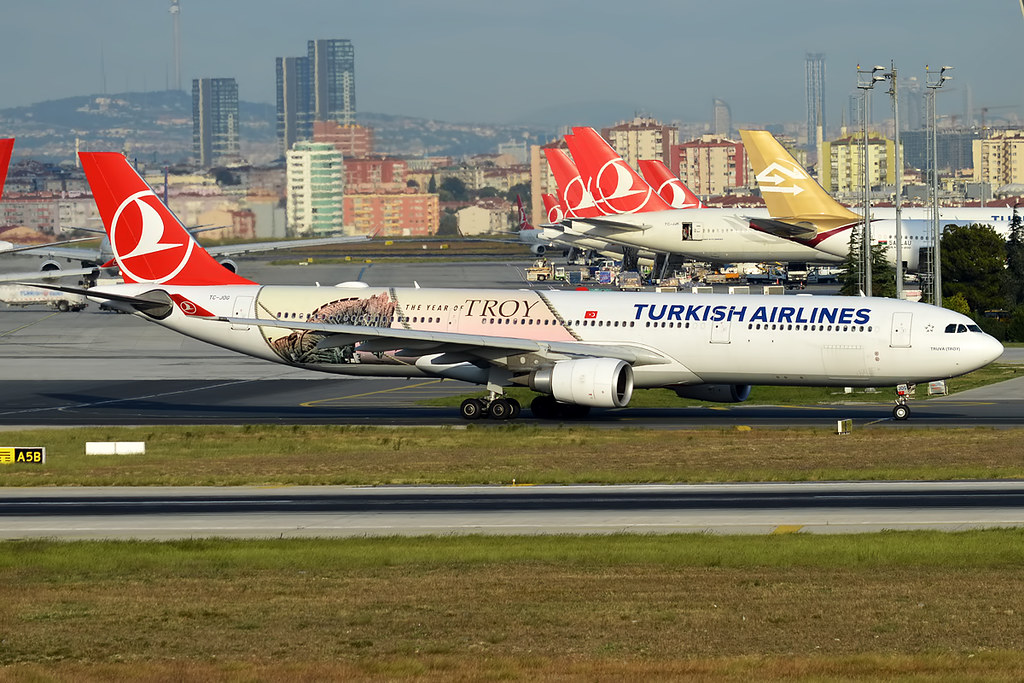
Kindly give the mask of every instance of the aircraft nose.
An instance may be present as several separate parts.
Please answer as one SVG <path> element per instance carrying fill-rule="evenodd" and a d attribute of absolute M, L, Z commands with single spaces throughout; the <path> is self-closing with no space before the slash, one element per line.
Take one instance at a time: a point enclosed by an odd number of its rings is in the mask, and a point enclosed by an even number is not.
<path fill-rule="evenodd" d="M 979 355 L 982 360 L 982 365 L 986 365 L 998 359 L 1004 353 L 1004 347 L 998 340 L 991 336 L 986 334 L 979 348 Z"/>

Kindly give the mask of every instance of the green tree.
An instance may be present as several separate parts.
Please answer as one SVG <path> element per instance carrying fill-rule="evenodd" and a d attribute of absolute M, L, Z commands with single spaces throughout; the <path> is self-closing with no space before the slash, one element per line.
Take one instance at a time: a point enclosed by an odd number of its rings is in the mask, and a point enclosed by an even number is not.
<path fill-rule="evenodd" d="M 1002 287 L 1008 306 L 1013 308 L 1024 304 L 1024 220 L 1022 220 L 1015 206 L 1010 225 L 1009 239 L 1006 244 L 1006 267 L 1002 274 Z"/>
<path fill-rule="evenodd" d="M 1002 291 L 1003 275 L 1006 259 L 1006 244 L 1001 236 L 989 225 L 972 224 L 968 226 L 946 226 L 941 242 L 942 275 L 944 295 L 951 296 L 961 293 L 965 297 L 971 310 L 977 312 L 1001 308 L 1005 299 Z"/>
<path fill-rule="evenodd" d="M 467 201 L 469 197 L 465 183 L 457 177 L 450 176 L 444 178 L 440 184 L 440 189 L 449 193 L 454 201 Z"/>
<path fill-rule="evenodd" d="M 962 293 L 957 293 L 955 295 L 943 298 L 943 308 L 968 316 L 971 316 L 971 312 L 968 301 Z"/>
<path fill-rule="evenodd" d="M 875 244 L 872 248 L 871 277 L 872 287 L 872 296 L 894 298 L 896 294 L 895 281 L 895 268 L 888 258 L 888 246 L 883 244 Z M 841 295 L 855 296 L 860 294 L 863 288 L 861 273 L 862 268 L 861 257 L 861 252 L 863 237 L 860 230 L 855 228 L 851 230 L 849 251 L 845 264 L 845 271 L 840 280 L 842 286 L 840 290 Z"/>
<path fill-rule="evenodd" d="M 1013 342 L 1024 342 L 1024 304 L 1013 309 L 1009 322 L 1007 324 L 1005 341 Z"/>
<path fill-rule="evenodd" d="M 440 215 L 439 228 L 437 234 L 439 236 L 459 236 L 458 227 L 457 216 L 452 212 L 446 210 Z"/>
<path fill-rule="evenodd" d="M 436 178 L 433 174 L 429 180 L 428 187 L 428 193 L 433 194 L 437 194 L 437 185 Z"/>
<path fill-rule="evenodd" d="M 527 183 L 520 183 L 511 187 L 506 195 L 509 202 L 514 204 L 517 196 L 521 197 L 524 206 L 530 206 L 531 202 L 531 185 Z"/>

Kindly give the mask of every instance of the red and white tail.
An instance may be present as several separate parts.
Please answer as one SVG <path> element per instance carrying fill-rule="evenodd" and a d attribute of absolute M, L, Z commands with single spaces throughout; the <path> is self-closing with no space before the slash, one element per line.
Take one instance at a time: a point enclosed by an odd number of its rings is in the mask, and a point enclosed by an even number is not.
<path fill-rule="evenodd" d="M 544 150 L 558 189 L 558 199 L 564 210 L 566 217 L 575 218 L 591 218 L 603 215 L 580 176 L 576 166 L 564 150 L 557 148 L 545 148 Z"/>
<path fill-rule="evenodd" d="M 706 208 L 699 198 L 660 160 L 639 160 L 638 165 L 644 178 L 669 205 L 676 209 L 699 208 Z"/>
<path fill-rule="evenodd" d="M 0 197 L 2 197 L 5 183 L 13 148 L 14 142 L 13 138 L 7 139 L 0 139 Z"/>
<path fill-rule="evenodd" d="M 573 134 L 565 137 L 578 170 L 598 207 L 604 215 L 627 214 L 666 210 L 674 208 L 660 197 L 646 181 L 620 157 L 618 153 L 591 127 L 573 127 Z"/>
<path fill-rule="evenodd" d="M 120 153 L 98 152 L 82 152 L 80 158 L 122 276 L 126 283 L 144 283 L 184 285 L 225 285 L 256 284 L 231 272 L 222 266 L 199 245 L 180 222 L 160 200 L 149 186 Z"/>
<path fill-rule="evenodd" d="M 542 195 L 542 200 L 545 210 L 547 218 L 547 222 L 552 224 L 559 223 L 565 216 L 565 211 L 555 196 L 546 193 Z"/>
<path fill-rule="evenodd" d="M 518 225 L 517 227 L 518 231 L 529 230 L 535 230 L 534 226 L 530 223 L 524 206 L 520 197 L 517 193 L 516 201 L 518 218 Z"/>

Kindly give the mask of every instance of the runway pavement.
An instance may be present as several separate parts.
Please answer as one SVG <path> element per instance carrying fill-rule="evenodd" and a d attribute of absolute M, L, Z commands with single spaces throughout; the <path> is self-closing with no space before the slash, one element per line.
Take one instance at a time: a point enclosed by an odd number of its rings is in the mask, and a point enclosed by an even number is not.
<path fill-rule="evenodd" d="M 613 486 L 453 487 L 108 488 L 0 489 L 0 538 L 113 539 L 156 539 L 222 537 L 265 538 L 448 534 L 674 533 L 850 533 L 902 529 L 956 530 L 1024 525 L 1024 482 L 926 482 L 856 483 L 830 483 Z"/>

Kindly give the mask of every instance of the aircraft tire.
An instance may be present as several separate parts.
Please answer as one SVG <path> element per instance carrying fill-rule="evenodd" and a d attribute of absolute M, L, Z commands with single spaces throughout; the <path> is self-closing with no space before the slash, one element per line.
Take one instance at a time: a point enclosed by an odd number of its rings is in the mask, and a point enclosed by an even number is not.
<path fill-rule="evenodd" d="M 558 416 L 558 405 L 552 396 L 542 395 L 533 399 L 530 406 L 531 412 L 536 419 L 556 419 Z"/>
<path fill-rule="evenodd" d="M 485 414 L 483 402 L 478 399 L 471 398 L 463 401 L 460 407 L 460 414 L 464 419 L 471 420 L 480 419 Z"/>
<path fill-rule="evenodd" d="M 489 414 L 492 419 L 499 420 L 506 420 L 512 418 L 512 407 L 507 399 L 502 398 L 498 398 L 490 402 L 489 409 Z"/>
<path fill-rule="evenodd" d="M 505 400 L 507 400 L 511 408 L 509 419 L 516 419 L 520 416 L 522 411 L 522 407 L 520 403 L 514 398 L 509 398 Z"/>
<path fill-rule="evenodd" d="M 910 415 L 910 410 L 908 406 L 904 405 L 896 405 L 893 410 L 893 416 L 894 420 L 901 421 L 907 420 Z"/>

